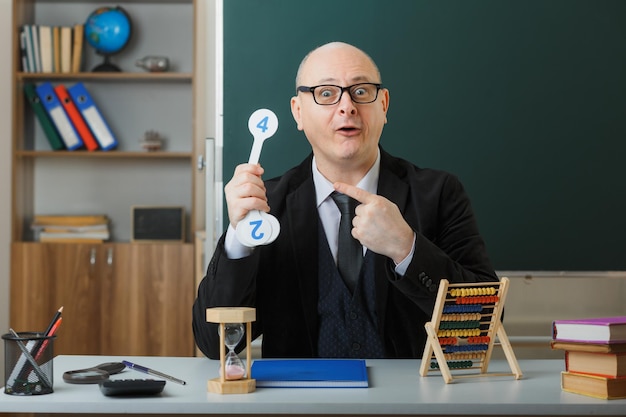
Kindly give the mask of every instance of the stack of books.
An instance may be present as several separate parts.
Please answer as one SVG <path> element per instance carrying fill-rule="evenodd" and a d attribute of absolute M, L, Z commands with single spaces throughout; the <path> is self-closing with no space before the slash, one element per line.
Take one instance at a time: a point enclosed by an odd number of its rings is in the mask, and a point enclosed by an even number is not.
<path fill-rule="evenodd" d="M 35 240 L 42 242 L 81 243 L 102 243 L 110 238 L 109 223 L 109 218 L 105 215 L 36 215 L 31 226 L 35 236 Z"/>
<path fill-rule="evenodd" d="M 76 73 L 81 71 L 83 52 L 84 27 L 81 23 L 73 26 L 58 26 L 29 24 L 20 27 L 20 48 L 21 70 L 26 73 Z"/>
<path fill-rule="evenodd" d="M 552 348 L 565 351 L 565 370 L 561 375 L 561 386 L 564 391 L 605 399 L 626 398 L 626 315 L 616 317 L 594 318 L 575 320 L 554 320 L 553 325 L 553 339 L 551 343 Z"/>

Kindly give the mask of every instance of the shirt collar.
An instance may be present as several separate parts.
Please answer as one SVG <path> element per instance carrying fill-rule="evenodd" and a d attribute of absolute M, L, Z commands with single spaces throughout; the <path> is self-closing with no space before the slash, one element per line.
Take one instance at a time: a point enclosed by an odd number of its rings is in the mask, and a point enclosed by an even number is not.
<path fill-rule="evenodd" d="M 334 191 L 333 184 L 322 175 L 317 168 L 315 155 L 312 160 L 312 167 L 313 179 L 316 192 L 317 208 L 330 196 L 330 194 Z M 377 194 L 377 187 L 380 170 L 380 150 L 379 150 L 374 164 L 357 185 L 357 187 L 369 192 L 373 194 Z"/>

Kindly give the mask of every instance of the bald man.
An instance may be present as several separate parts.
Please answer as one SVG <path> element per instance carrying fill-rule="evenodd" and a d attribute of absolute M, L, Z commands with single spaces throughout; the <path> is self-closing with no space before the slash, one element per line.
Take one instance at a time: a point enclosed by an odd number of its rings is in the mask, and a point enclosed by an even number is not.
<path fill-rule="evenodd" d="M 296 74 L 296 95 L 291 98 L 291 110 L 298 129 L 303 131 L 313 151 L 304 161 L 281 176 L 267 181 L 262 180 L 263 169 L 260 165 L 244 164 L 237 166 L 232 179 L 224 188 L 230 225 L 220 240 L 200 286 L 193 310 L 193 328 L 197 346 L 210 358 L 219 359 L 219 338 L 216 325 L 205 321 L 205 308 L 220 306 L 248 306 L 257 308 L 257 320 L 253 324 L 253 339 L 262 334 L 262 357 L 387 358 L 421 358 L 426 339 L 424 324 L 431 318 L 440 279 L 445 278 L 454 284 L 498 280 L 477 227 L 469 199 L 457 177 L 443 171 L 421 168 L 385 152 L 379 144 L 390 102 L 390 93 L 382 84 L 381 75 L 374 61 L 362 50 L 340 41 L 320 46 L 305 56 Z M 234 229 L 250 210 L 266 211 L 279 219 L 281 230 L 277 240 L 268 245 L 251 248 L 239 242 Z M 341 214 L 336 196 L 347 196 L 356 204 L 349 234 L 359 244 L 357 271 L 353 280 L 338 265 Z"/>

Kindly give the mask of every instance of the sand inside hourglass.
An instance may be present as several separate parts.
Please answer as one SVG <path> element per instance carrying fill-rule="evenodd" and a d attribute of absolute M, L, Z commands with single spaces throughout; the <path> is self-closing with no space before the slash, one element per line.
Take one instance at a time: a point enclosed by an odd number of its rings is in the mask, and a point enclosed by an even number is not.
<path fill-rule="evenodd" d="M 246 370 L 243 363 L 235 352 L 235 348 L 244 336 L 244 325 L 241 323 L 225 323 L 224 326 L 225 331 L 224 338 L 224 342 L 228 350 L 225 359 L 225 380 L 238 380 L 244 378 L 246 374 Z M 221 367 L 220 369 L 220 377 L 221 375 Z"/>
<path fill-rule="evenodd" d="M 231 365 L 226 364 L 225 369 L 226 376 L 225 377 L 226 380 L 237 380 L 242 379 L 245 375 L 245 369 L 241 364 L 229 364 Z"/>

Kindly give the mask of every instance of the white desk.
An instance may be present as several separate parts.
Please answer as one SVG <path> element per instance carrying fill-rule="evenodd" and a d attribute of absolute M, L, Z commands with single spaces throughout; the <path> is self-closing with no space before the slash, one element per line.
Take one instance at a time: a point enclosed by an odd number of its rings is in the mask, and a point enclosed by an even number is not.
<path fill-rule="evenodd" d="M 563 392 L 560 387 L 560 373 L 565 363 L 561 360 L 539 360 L 519 361 L 524 377 L 520 381 L 510 377 L 463 378 L 446 385 L 440 374 L 432 372 L 426 378 L 419 375 L 419 360 L 367 360 L 370 388 L 338 389 L 297 389 L 259 388 L 251 394 L 222 395 L 207 392 L 207 380 L 217 376 L 219 362 L 202 358 L 73 356 L 59 356 L 54 359 L 54 394 L 23 397 L 0 393 L 0 412 L 64 413 L 157 414 L 204 414 L 209 415 L 254 414 L 393 415 L 505 415 L 626 415 L 626 400 L 604 400 Z M 162 394 L 156 397 L 130 398 L 105 397 L 101 394 L 97 385 L 77 385 L 65 383 L 62 378 L 63 371 L 84 368 L 123 358 L 185 380 L 188 384 L 183 386 L 168 381 Z M 127 370 L 112 377 L 124 379 L 153 377 L 134 371 Z M 489 372 L 510 371 L 505 361 L 491 361 Z"/>

